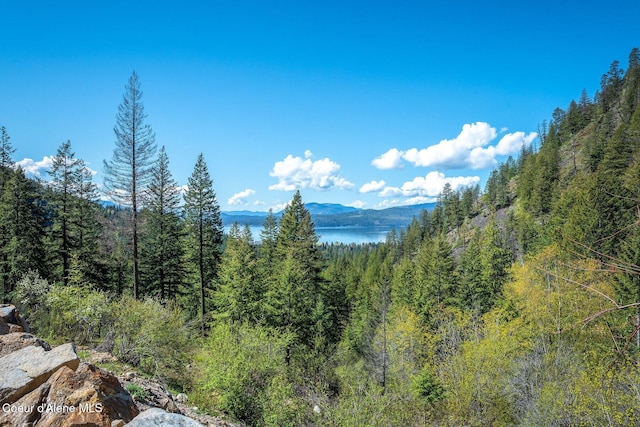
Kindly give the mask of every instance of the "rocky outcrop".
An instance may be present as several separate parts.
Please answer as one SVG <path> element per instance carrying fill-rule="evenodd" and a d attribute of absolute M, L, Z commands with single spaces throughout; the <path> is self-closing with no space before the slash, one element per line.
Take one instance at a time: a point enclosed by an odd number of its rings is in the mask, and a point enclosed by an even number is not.
<path fill-rule="evenodd" d="M 48 351 L 39 346 L 28 346 L 0 358 L 0 405 L 7 403 L 13 403 L 25 394 L 35 389 L 49 379 L 52 374 L 64 366 L 68 367 L 74 370 L 78 367 L 80 361 L 75 351 L 73 344 L 64 344 Z"/>
<path fill-rule="evenodd" d="M 153 408 L 143 412 L 131 421 L 127 426 L 132 427 L 154 427 L 161 426 L 184 427 L 203 427 L 203 425 L 190 418 L 174 413 L 170 413 L 158 408 Z"/>
<path fill-rule="evenodd" d="M 0 357 L 4 356 L 29 346 L 37 346 L 41 347 L 46 351 L 51 350 L 51 347 L 44 341 L 28 333 L 19 333 L 8 333 L 4 335 L 0 335 Z"/>
<path fill-rule="evenodd" d="M 8 304 L 0 304 L 0 334 L 4 334 L 16 332 L 29 332 L 29 328 L 27 324 L 24 320 L 20 315 L 18 310 L 15 306 Z"/>
<path fill-rule="evenodd" d="M 81 363 L 72 344 L 64 344 L 52 349 L 48 344 L 34 336 L 24 332 L 27 328 L 14 306 L 2 305 L 0 309 L 0 427 L 17 426 L 110 426 L 114 423 L 123 425 L 133 419 L 139 412 L 133 400 L 114 375 L 87 363 Z"/>
<path fill-rule="evenodd" d="M 53 348 L 27 331 L 28 327 L 13 306 L 0 305 L 0 427 L 18 426 L 31 427 L 95 426 L 120 427 L 125 425 L 134 427 L 155 426 L 171 426 L 198 427 L 203 425 L 192 418 L 197 418 L 205 424 L 219 426 L 233 426 L 213 417 L 195 414 L 196 408 L 186 408 L 186 395 L 181 397 L 179 404 L 162 385 L 139 377 L 134 373 L 127 374 L 120 380 L 111 373 L 96 366 L 79 360 L 73 344 L 64 344 Z M 143 395 L 134 399 L 123 385 L 134 383 L 144 391 Z M 187 413 L 188 417 L 180 413 Z"/>

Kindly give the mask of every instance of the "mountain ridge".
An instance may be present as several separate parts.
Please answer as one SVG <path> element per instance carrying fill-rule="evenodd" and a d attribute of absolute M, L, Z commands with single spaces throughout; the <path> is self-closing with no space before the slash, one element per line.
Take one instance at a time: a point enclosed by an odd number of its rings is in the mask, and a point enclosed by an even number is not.
<path fill-rule="evenodd" d="M 380 210 L 355 208 L 334 203 L 318 203 L 312 202 L 304 204 L 311 214 L 314 224 L 319 227 L 375 226 L 385 226 L 402 227 L 406 226 L 418 215 L 424 210 L 432 210 L 436 203 L 430 203 L 414 205 L 392 207 Z M 236 222 L 241 225 L 262 226 L 269 212 L 243 211 L 223 211 L 221 215 L 224 226 L 231 225 Z M 278 218 L 283 213 L 280 211 L 273 214 Z"/>

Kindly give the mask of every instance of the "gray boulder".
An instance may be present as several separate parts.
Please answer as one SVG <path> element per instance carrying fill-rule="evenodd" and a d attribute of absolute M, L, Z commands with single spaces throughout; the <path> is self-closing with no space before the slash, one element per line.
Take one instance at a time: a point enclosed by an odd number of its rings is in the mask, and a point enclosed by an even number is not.
<path fill-rule="evenodd" d="M 11 353 L 0 358 L 0 405 L 14 402 L 24 395 L 35 389 L 45 382 L 55 372 L 62 367 L 66 366 L 75 371 L 80 363 L 73 344 L 68 343 L 54 348 L 47 352 L 43 347 L 31 345 Z"/>
<path fill-rule="evenodd" d="M 168 427 L 203 427 L 203 425 L 190 418 L 178 414 L 170 413 L 158 408 L 152 408 L 142 412 L 126 425 L 129 427 L 155 427 L 159 426 Z"/>

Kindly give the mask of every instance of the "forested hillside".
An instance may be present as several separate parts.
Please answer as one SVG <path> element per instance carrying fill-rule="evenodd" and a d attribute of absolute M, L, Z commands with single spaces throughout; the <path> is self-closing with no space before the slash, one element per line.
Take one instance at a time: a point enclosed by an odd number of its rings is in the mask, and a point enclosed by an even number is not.
<path fill-rule="evenodd" d="M 313 222 L 298 191 L 280 217 L 270 214 L 264 222 L 260 244 L 253 241 L 248 227 L 233 226 L 224 239 L 214 187 L 202 155 L 198 158 L 184 199 L 171 176 L 168 157 L 162 148 L 143 181 L 144 195 L 137 206 L 128 195 L 128 208 L 100 207 L 91 176 L 66 142 L 59 147 L 48 184 L 31 180 L 13 163 L 10 137 L 3 126 L 0 143 L 0 275 L 4 300 L 19 304 L 41 336 L 99 347 L 166 383 L 174 390 L 186 391 L 195 407 L 255 426 L 321 425 L 326 426 L 502 426 L 639 426 L 640 422 L 640 50 L 632 49 L 625 71 L 617 60 L 601 78 L 600 90 L 592 98 L 585 92 L 540 124 L 540 143 L 494 169 L 481 195 L 477 189 L 454 191 L 446 185 L 433 211 L 424 211 L 404 230 L 391 233 L 385 243 L 373 245 L 319 245 Z"/>

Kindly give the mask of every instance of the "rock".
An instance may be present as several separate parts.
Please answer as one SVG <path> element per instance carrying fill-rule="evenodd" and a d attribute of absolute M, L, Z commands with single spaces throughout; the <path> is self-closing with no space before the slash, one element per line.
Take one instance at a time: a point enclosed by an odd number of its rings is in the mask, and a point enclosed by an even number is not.
<path fill-rule="evenodd" d="M 65 367 L 56 372 L 43 387 L 50 387 L 42 403 L 47 408 L 68 408 L 68 411 L 57 412 L 53 410 L 44 411 L 37 425 L 42 427 L 65 425 L 82 426 L 86 425 L 109 426 L 116 420 L 130 421 L 139 413 L 130 395 L 120 384 L 116 377 L 106 371 L 86 363 L 81 363 L 76 372 Z"/>
<path fill-rule="evenodd" d="M 188 400 L 188 396 L 184 393 L 180 393 L 176 396 L 175 400 L 179 403 L 186 403 Z"/>
<path fill-rule="evenodd" d="M 319 414 L 321 413 L 321 409 L 320 409 L 319 405 L 315 404 L 317 405 L 314 405 L 313 410 L 314 413 Z"/>
<path fill-rule="evenodd" d="M 45 342 L 30 334 L 17 332 L 19 333 L 8 333 L 4 335 L 0 335 L 0 357 L 1 357 L 26 347 L 31 346 L 37 346 L 41 347 L 46 351 L 51 350 L 51 347 Z"/>
<path fill-rule="evenodd" d="M 44 384 L 9 406 L 16 411 L 3 411 L 0 415 L 0 426 L 16 426 L 36 424 L 40 427 L 69 426 L 110 426 L 119 420 L 123 424 L 131 420 L 139 413 L 131 397 L 122 387 L 116 378 L 111 374 L 92 365 L 81 363 L 76 372 L 65 366 L 56 371 Z M 18 411 L 20 408 L 29 410 Z"/>
<path fill-rule="evenodd" d="M 8 334 L 10 329 L 9 325 L 3 317 L 0 317 L 0 335 Z"/>
<path fill-rule="evenodd" d="M 22 326 L 13 324 L 9 324 L 9 333 L 12 333 L 25 332 L 24 328 Z"/>
<path fill-rule="evenodd" d="M 136 373 L 134 372 L 128 372 L 123 375 L 123 376 L 125 379 L 130 380 L 136 377 Z"/>
<path fill-rule="evenodd" d="M 10 333 L 11 325 L 15 325 L 13 328 L 15 332 L 29 332 L 29 328 L 25 321 L 20 315 L 18 309 L 14 305 L 6 304 L 0 304 L 0 317 L 9 328 L 9 332 L 1 332 L 6 328 L 0 327 L 0 334 L 5 333 Z M 17 326 L 22 328 L 22 330 L 18 330 Z"/>
<path fill-rule="evenodd" d="M 152 427 L 161 426 L 184 427 L 203 427 L 203 425 L 189 418 L 182 415 L 169 413 L 161 409 L 155 408 L 151 408 L 141 413 L 130 422 L 127 426 L 130 427 Z"/>
<path fill-rule="evenodd" d="M 121 427 L 125 426 L 125 421 L 120 419 L 112 421 L 111 426 L 112 427 Z"/>
<path fill-rule="evenodd" d="M 80 363 L 73 344 L 68 343 L 57 347 L 47 352 L 43 347 L 31 345 L 11 353 L 0 358 L 0 405 L 7 403 L 12 403 L 44 383 L 52 374 L 65 365 L 74 371 Z"/>
<path fill-rule="evenodd" d="M 0 412 L 0 427 L 19 426 L 30 426 L 37 422 L 41 415 L 40 406 L 50 387 L 46 383 L 24 396 L 16 402 L 12 404 L 6 404 L 2 406 L 2 412 Z"/>
<path fill-rule="evenodd" d="M 145 411 L 151 408 L 160 408 L 165 410 L 168 412 L 181 414 L 182 413 L 171 396 L 171 395 L 161 384 L 139 377 L 137 377 L 131 381 L 127 380 L 126 376 L 120 378 L 127 384 L 134 383 L 145 391 L 142 396 L 136 396 L 135 400 L 138 408 L 141 411 Z"/>

